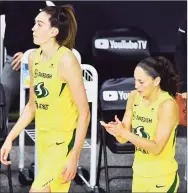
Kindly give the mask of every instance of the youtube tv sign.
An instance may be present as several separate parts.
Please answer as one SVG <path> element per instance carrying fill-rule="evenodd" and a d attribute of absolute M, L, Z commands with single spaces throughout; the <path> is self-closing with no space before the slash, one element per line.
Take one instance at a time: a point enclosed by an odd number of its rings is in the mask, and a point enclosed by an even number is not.
<path fill-rule="evenodd" d="M 127 100 L 129 95 L 129 91 L 128 93 L 125 91 L 103 91 L 103 100 L 106 101 L 112 101 L 123 100 Z"/>
<path fill-rule="evenodd" d="M 140 60 L 150 55 L 149 49 L 150 45 L 149 38 L 146 33 L 140 30 L 136 29 L 129 28 L 125 28 L 123 29 L 114 29 L 102 31 L 98 31 L 93 39 L 93 54 L 95 57 L 102 58 L 109 58 L 116 57 L 116 56 L 121 58 L 122 57 L 128 60 Z"/>
<path fill-rule="evenodd" d="M 117 91 L 103 91 L 103 100 L 106 101 L 117 101 L 118 99 L 118 95 Z"/>
<path fill-rule="evenodd" d="M 96 39 L 94 43 L 96 49 L 146 49 L 147 47 L 147 41 L 145 40 L 138 40 L 134 41 L 130 40 L 119 40 L 119 41 L 104 39 Z"/>
<path fill-rule="evenodd" d="M 107 80 L 102 84 L 100 92 L 100 98 L 101 106 L 103 110 L 124 110 L 126 107 L 126 105 L 130 92 L 135 89 L 135 87 L 134 78 L 130 77 L 132 78 L 125 78 L 111 79 Z"/>

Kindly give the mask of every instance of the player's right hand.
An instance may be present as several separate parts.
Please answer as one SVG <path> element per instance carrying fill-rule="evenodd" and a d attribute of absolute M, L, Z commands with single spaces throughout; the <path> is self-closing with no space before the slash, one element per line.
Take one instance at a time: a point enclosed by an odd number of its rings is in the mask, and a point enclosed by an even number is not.
<path fill-rule="evenodd" d="M 107 123 L 103 122 L 105 121 L 100 121 L 101 125 L 107 128 L 110 127 L 119 128 L 117 127 L 122 128 L 123 128 L 124 125 L 123 124 L 118 118 L 116 114 L 114 118 L 115 120 L 116 121 L 111 121 Z"/>
<path fill-rule="evenodd" d="M 12 147 L 12 141 L 8 140 L 6 140 L 3 145 L 0 151 L 0 159 L 1 163 L 4 163 L 2 164 L 7 165 L 11 164 L 11 162 L 9 161 L 7 161 L 8 155 Z"/>

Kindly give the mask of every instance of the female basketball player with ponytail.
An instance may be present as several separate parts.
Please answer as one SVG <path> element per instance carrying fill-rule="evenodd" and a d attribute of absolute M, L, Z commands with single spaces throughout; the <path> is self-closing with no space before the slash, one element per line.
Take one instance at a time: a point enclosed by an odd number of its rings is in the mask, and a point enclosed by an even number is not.
<path fill-rule="evenodd" d="M 36 125 L 36 141 L 38 157 L 38 173 L 32 186 L 30 192 L 68 192 L 71 180 L 75 177 L 78 161 L 87 131 L 88 126 L 90 119 L 89 107 L 83 82 L 82 73 L 80 66 L 77 60 L 71 50 L 73 48 L 77 29 L 76 21 L 71 6 L 56 7 L 45 7 L 35 18 L 35 24 L 32 29 L 33 33 L 33 39 L 35 44 L 41 47 L 34 51 L 29 55 L 30 87 L 30 99 L 18 121 L 13 128 L 7 138 L 1 150 L 1 162 L 5 164 L 11 164 L 7 160 L 7 156 L 10 151 L 12 146 L 12 142 L 19 134 L 35 117 Z"/>
<path fill-rule="evenodd" d="M 149 57 L 138 63 L 134 71 L 135 83 L 135 90 L 130 93 L 125 113 L 122 122 L 115 115 L 115 122 L 108 122 L 110 123 L 100 122 L 105 128 L 107 132 L 116 137 L 117 140 L 121 143 L 125 143 L 128 141 L 135 145 L 135 156 L 133 166 L 133 179 L 132 192 L 168 192 L 172 193 L 177 191 L 179 184 L 179 177 L 177 173 L 178 165 L 175 159 L 176 139 L 176 131 L 179 120 L 179 112 L 177 104 L 175 100 L 175 96 L 178 91 L 179 80 L 170 61 L 162 57 Z"/>

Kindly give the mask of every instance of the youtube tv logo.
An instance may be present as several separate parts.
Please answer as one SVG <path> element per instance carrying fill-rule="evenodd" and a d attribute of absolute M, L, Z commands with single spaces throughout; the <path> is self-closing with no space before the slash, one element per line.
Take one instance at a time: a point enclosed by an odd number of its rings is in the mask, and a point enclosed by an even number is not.
<path fill-rule="evenodd" d="M 126 39 L 128 40 L 123 39 L 119 40 L 101 39 L 97 39 L 94 41 L 94 45 L 96 49 L 116 49 L 120 50 L 118 49 L 135 50 L 143 50 L 147 49 L 147 41 L 145 40 L 134 40 Z"/>
<path fill-rule="evenodd" d="M 95 47 L 95 48 L 100 49 L 108 49 L 109 47 L 109 43 L 108 39 L 96 39 L 94 43 Z"/>
<path fill-rule="evenodd" d="M 114 101 L 118 100 L 118 92 L 116 91 L 103 91 L 103 99 L 106 101 Z"/>
<path fill-rule="evenodd" d="M 131 92 L 119 91 L 103 91 L 103 100 L 106 101 L 111 101 L 124 100 L 128 100 L 129 94 Z"/>

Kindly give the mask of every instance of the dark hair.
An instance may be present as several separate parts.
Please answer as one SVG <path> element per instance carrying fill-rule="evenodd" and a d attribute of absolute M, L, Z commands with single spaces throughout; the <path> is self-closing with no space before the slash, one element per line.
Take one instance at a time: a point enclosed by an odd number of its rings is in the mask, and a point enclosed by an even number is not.
<path fill-rule="evenodd" d="M 141 67 L 144 71 L 146 71 L 149 76 L 151 76 L 154 80 L 156 77 L 160 77 L 161 79 L 160 84 L 160 88 L 165 91 L 167 91 L 170 95 L 174 97 L 177 93 L 178 92 L 180 87 L 178 86 L 180 85 L 179 81 L 179 77 L 176 73 L 171 62 L 167 59 L 165 57 L 159 56 L 155 56 L 157 57 L 148 57 L 140 62 L 139 62 L 137 66 Z"/>
<path fill-rule="evenodd" d="M 64 5 L 62 6 L 50 6 L 46 7 L 40 11 L 43 11 L 50 15 L 49 21 L 50 21 L 52 27 L 54 27 L 58 28 L 59 32 L 56 37 L 56 40 L 60 46 L 65 46 L 71 49 L 74 47 L 75 39 L 77 31 L 77 23 L 74 15 L 74 11 L 71 5 Z"/>

